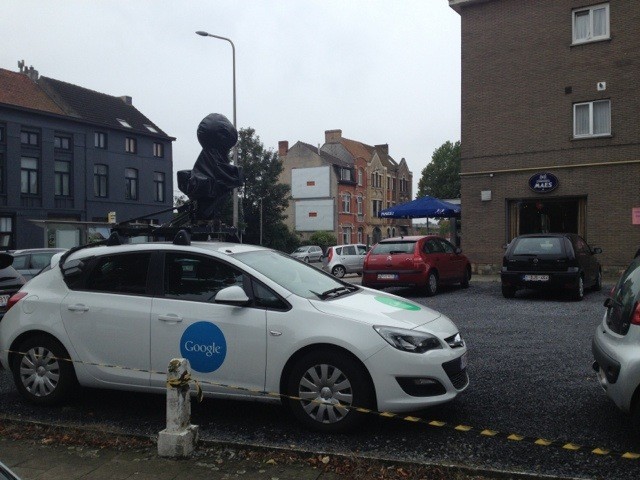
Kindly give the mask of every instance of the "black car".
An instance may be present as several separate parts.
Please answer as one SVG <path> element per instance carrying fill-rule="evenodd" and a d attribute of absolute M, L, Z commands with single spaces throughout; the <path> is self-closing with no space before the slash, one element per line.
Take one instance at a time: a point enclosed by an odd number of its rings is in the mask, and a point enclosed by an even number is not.
<path fill-rule="evenodd" d="M 10 254 L 0 253 L 0 319 L 2 318 L 7 310 L 7 305 L 10 298 L 13 295 L 26 283 L 25 279 L 11 266 L 13 262 L 13 258 Z"/>
<path fill-rule="evenodd" d="M 603 251 L 599 248 L 592 248 L 578 235 L 569 233 L 555 234 L 548 233 L 524 235 L 514 238 L 508 246 L 504 256 L 501 272 L 502 291 L 504 298 L 513 298 L 518 289 L 529 288 L 568 291 L 575 300 L 582 300 L 586 286 L 600 291 L 602 278 L 601 266 L 595 255 Z"/>

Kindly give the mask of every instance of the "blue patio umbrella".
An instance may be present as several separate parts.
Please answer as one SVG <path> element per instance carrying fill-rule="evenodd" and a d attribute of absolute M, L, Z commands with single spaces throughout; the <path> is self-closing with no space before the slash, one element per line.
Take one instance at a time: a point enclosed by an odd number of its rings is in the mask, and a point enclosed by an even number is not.
<path fill-rule="evenodd" d="M 412 201 L 397 205 L 379 212 L 379 217 L 384 218 L 427 218 L 434 217 L 441 218 L 460 217 L 461 206 L 429 196 L 425 196 Z"/>

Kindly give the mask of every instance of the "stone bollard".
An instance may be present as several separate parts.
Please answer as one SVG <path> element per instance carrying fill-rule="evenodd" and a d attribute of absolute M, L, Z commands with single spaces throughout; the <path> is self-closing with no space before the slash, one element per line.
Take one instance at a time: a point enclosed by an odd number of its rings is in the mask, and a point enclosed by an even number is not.
<path fill-rule="evenodd" d="M 167 375 L 167 427 L 159 433 L 158 442 L 158 455 L 164 457 L 178 458 L 187 457 L 194 451 L 198 438 L 198 426 L 190 424 L 191 404 L 189 391 L 190 367 L 187 359 L 182 358 L 170 360 Z"/>

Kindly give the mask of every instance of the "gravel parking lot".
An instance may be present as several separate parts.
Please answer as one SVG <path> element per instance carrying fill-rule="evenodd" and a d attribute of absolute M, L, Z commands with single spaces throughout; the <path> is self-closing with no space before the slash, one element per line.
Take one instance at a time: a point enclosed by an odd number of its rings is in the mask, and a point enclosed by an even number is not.
<path fill-rule="evenodd" d="M 472 282 L 470 289 L 452 287 L 429 299 L 409 289 L 388 290 L 443 312 L 455 322 L 469 345 L 471 385 L 467 391 L 451 404 L 415 413 L 424 419 L 448 422 L 446 427 L 437 428 L 374 417 L 363 430 L 354 434 L 333 436 L 329 441 L 325 436 L 302 430 L 281 408 L 262 404 L 209 400 L 193 405 L 193 422 L 200 425 L 205 439 L 325 452 L 337 452 L 426 463 L 440 462 L 494 469 L 583 478 L 635 479 L 640 468 L 640 460 L 621 459 L 618 455 L 597 456 L 584 448 L 576 452 L 564 450 L 559 446 L 567 442 L 587 446 L 596 446 L 621 452 L 640 452 L 640 435 L 630 429 L 627 417 L 618 411 L 601 390 L 592 371 L 591 339 L 596 326 L 602 320 L 603 300 L 612 285 L 605 285 L 602 292 L 589 292 L 583 302 L 572 302 L 563 297 L 547 296 L 534 292 L 519 292 L 517 299 L 507 300 L 502 297 L 499 282 Z M 7 372 L 0 372 L 0 415 L 56 423 L 87 424 L 100 428 L 152 435 L 164 427 L 164 400 L 162 396 L 114 392 L 84 391 L 72 405 L 48 409 L 38 409 L 21 402 Z M 521 442 L 479 435 L 483 428 L 556 441 L 551 446 L 538 446 L 527 440 Z M 462 424 L 474 427 L 470 432 L 460 432 L 451 427 Z"/>

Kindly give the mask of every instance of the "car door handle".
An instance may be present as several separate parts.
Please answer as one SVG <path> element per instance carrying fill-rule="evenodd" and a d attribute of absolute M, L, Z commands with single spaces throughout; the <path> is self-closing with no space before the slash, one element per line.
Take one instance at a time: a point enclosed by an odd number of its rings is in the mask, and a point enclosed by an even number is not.
<path fill-rule="evenodd" d="M 166 315 L 160 315 L 158 316 L 158 320 L 165 322 L 169 322 L 178 323 L 183 321 L 183 318 L 177 315 L 173 314 L 168 314 Z"/>
<path fill-rule="evenodd" d="M 83 304 L 75 304 L 71 305 L 68 305 L 68 310 L 74 312 L 85 312 L 89 310 L 89 309 L 90 308 Z"/>

